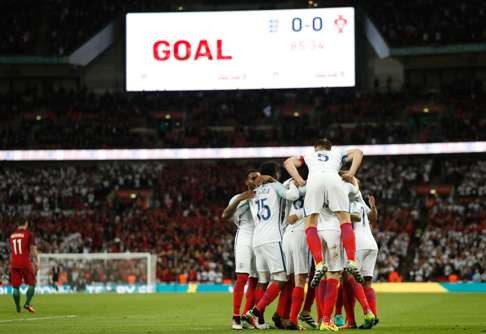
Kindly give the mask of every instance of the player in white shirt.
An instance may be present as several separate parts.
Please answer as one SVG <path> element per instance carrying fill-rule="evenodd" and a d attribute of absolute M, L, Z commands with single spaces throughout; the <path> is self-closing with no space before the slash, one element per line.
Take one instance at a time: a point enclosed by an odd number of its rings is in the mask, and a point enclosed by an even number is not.
<path fill-rule="evenodd" d="M 378 252 L 378 247 L 370 226 L 376 224 L 378 215 L 374 196 L 368 196 L 370 208 L 365 202 L 360 191 L 358 195 L 351 203 L 350 211 L 359 215 L 360 220 L 353 223 L 356 239 L 357 266 L 364 278 L 363 287 L 366 298 L 370 308 L 376 317 L 377 312 L 376 303 L 376 295 L 372 285 L 372 280 Z M 378 323 L 378 317 L 371 322 L 367 320 L 360 328 L 366 329 L 370 328 Z M 353 177 L 352 181 L 355 187 L 359 187 L 359 181 Z"/>
<path fill-rule="evenodd" d="M 299 199 L 299 192 L 295 184 L 292 182 L 287 190 L 280 182 L 269 182 L 258 186 L 255 190 L 255 198 L 250 202 L 250 206 L 255 222 L 255 227 L 253 241 L 253 247 L 255 252 L 259 283 L 267 282 L 270 278 L 271 281 L 265 293 L 253 309 L 246 313 L 246 317 L 255 328 L 262 329 L 266 326 L 263 317 L 264 309 L 276 298 L 287 281 L 286 266 L 282 245 L 283 230 L 282 229 L 282 219 L 285 201 L 288 200 L 293 201 Z M 260 168 L 260 173 L 271 176 L 278 181 L 280 175 L 280 166 L 272 162 L 266 162 Z"/>
<path fill-rule="evenodd" d="M 298 188 L 300 197 L 296 200 L 287 202 L 286 217 L 287 225 L 283 238 L 283 246 L 287 267 L 287 273 L 291 280 L 293 276 L 294 287 L 292 291 L 289 324 L 286 329 L 296 330 L 301 328 L 298 325 L 298 318 L 305 296 L 304 290 L 311 264 L 312 259 L 305 239 L 304 216 L 304 212 L 303 208 L 305 193 L 305 186 Z M 304 320 L 310 327 L 315 328 L 318 326 L 309 314 Z M 294 181 L 290 179 L 283 184 L 287 187 Z"/>
<path fill-rule="evenodd" d="M 326 206 L 336 215 L 340 223 L 341 239 L 347 258 L 346 270 L 353 274 L 359 282 L 363 280 L 356 266 L 356 251 L 355 238 L 349 212 L 349 199 L 343 187 L 342 179 L 349 179 L 356 174 L 362 162 L 363 154 L 360 149 L 351 149 L 344 151 L 334 148 L 328 139 L 319 139 L 314 146 L 314 152 L 303 156 L 295 156 L 288 158 L 285 162 L 285 167 L 299 187 L 306 184 L 307 190 L 304 204 L 307 241 L 316 265 L 315 273 L 311 285 L 316 286 L 327 269 L 324 265 L 322 255 L 322 246 L 317 231 L 317 224 L 322 207 Z M 307 182 L 303 179 L 298 170 L 305 163 L 310 171 Z M 351 161 L 351 168 L 340 176 L 341 163 Z"/>
<path fill-rule="evenodd" d="M 338 289 L 342 271 L 346 262 L 346 257 L 341 240 L 341 228 L 339 220 L 330 208 L 326 207 L 321 209 L 317 227 L 319 235 L 323 241 L 325 252 L 325 261 L 327 270 L 325 279 L 321 279 L 318 290 L 318 297 L 321 307 L 322 320 L 321 325 L 321 330 L 333 331 L 337 331 L 337 327 L 331 320 L 332 313 L 337 300 Z M 359 196 L 359 188 L 352 185 L 341 180 L 341 186 L 350 201 Z M 374 316 L 365 300 L 364 294 L 360 285 L 357 282 L 357 288 L 361 288 L 361 294 L 356 293 L 358 299 L 364 304 L 363 312 L 367 321 L 374 321 Z M 348 277 L 356 282 L 352 276 Z"/>
<path fill-rule="evenodd" d="M 253 307 L 253 299 L 256 286 L 257 276 L 255 258 L 253 250 L 253 238 L 254 224 L 253 217 L 250 210 L 249 201 L 254 198 L 255 194 L 253 190 L 256 186 L 256 182 L 260 175 L 259 171 L 249 171 L 246 176 L 245 183 L 248 190 L 232 197 L 228 205 L 223 212 L 222 217 L 224 219 L 233 221 L 238 228 L 236 233 L 234 245 L 235 259 L 235 270 L 237 277 L 233 290 L 233 312 L 232 329 L 243 329 L 241 318 L 240 308 L 243 298 L 245 285 L 248 283 L 246 298 L 246 305 L 243 314 L 250 308 Z"/>

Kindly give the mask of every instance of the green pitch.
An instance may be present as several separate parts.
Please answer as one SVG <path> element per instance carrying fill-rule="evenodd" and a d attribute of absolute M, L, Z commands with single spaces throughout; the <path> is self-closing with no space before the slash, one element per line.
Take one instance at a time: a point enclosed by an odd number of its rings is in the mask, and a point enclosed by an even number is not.
<path fill-rule="evenodd" d="M 88 333 L 132 334 L 179 333 L 197 332 L 206 333 L 231 333 L 230 324 L 232 309 L 231 294 L 176 294 L 126 295 L 104 295 L 65 295 L 35 296 L 33 303 L 37 310 L 37 314 L 15 313 L 11 296 L 0 296 L 0 333 L 11 334 L 50 333 L 75 334 Z M 378 333 L 465 333 L 486 333 L 486 294 L 380 294 L 378 298 L 380 324 L 372 331 Z M 273 306 L 266 312 L 270 321 Z"/>

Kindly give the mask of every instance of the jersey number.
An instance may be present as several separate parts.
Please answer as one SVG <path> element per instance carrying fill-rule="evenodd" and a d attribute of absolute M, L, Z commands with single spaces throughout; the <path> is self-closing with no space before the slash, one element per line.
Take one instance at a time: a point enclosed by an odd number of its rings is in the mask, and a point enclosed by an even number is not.
<path fill-rule="evenodd" d="M 22 239 L 13 239 L 13 250 L 15 255 L 22 255 Z"/>
<path fill-rule="evenodd" d="M 317 158 L 319 161 L 323 162 L 327 162 L 329 160 L 329 156 L 326 154 L 318 153 Z"/>
<path fill-rule="evenodd" d="M 271 211 L 269 206 L 265 203 L 267 199 L 265 197 L 264 199 L 258 200 L 256 202 L 258 208 L 257 209 L 257 216 L 259 220 L 265 220 L 265 221 L 269 219 L 271 215 Z"/>

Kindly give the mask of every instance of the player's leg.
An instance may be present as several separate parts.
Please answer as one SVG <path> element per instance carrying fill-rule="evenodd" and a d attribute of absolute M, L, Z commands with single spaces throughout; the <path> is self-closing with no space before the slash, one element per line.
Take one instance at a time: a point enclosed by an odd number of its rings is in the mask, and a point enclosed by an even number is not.
<path fill-rule="evenodd" d="M 323 255 L 322 244 L 317 231 L 317 225 L 320 211 L 324 203 L 324 193 L 323 186 L 324 188 L 323 179 L 316 177 L 308 180 L 307 184 L 306 195 L 304 201 L 304 212 L 306 215 L 305 220 L 305 231 L 307 243 L 310 251 L 314 259 L 315 265 L 315 270 L 313 284 L 311 283 L 314 288 L 319 282 L 320 278 L 324 275 L 325 271 L 323 260 Z"/>
<path fill-rule="evenodd" d="M 340 272 L 334 272 L 328 271 L 326 274 L 326 287 L 324 299 L 322 302 L 323 303 L 322 312 L 322 322 L 319 330 L 326 331 L 338 331 L 338 327 L 333 323 L 331 318 L 337 299 L 339 285 L 340 279 Z"/>
<path fill-rule="evenodd" d="M 233 290 L 233 310 L 232 329 L 243 329 L 241 323 L 240 310 L 244 294 L 244 289 L 246 284 L 248 280 L 249 275 L 246 273 L 237 273 L 237 278 L 234 285 Z"/>
<path fill-rule="evenodd" d="M 365 329 L 370 328 L 378 323 L 377 313 L 376 306 L 376 294 L 372 286 L 372 282 L 373 274 L 377 256 L 377 250 L 359 250 L 357 256 L 358 264 L 360 271 L 364 277 L 364 281 L 362 284 L 363 289 L 370 308 L 372 312 L 375 317 L 374 319 L 365 319 L 365 323 L 359 327 Z"/>
<path fill-rule="evenodd" d="M 263 296 L 253 309 L 247 313 L 248 319 L 255 328 L 259 329 L 263 329 L 267 327 L 263 319 L 263 313 L 266 307 L 274 301 L 288 280 L 286 272 L 286 268 L 284 256 L 281 244 L 280 242 L 276 243 L 271 243 L 260 246 L 261 250 L 260 251 L 267 267 L 268 267 L 271 274 L 271 282 L 267 288 Z M 257 255 L 257 269 L 258 267 L 258 253 Z"/>
<path fill-rule="evenodd" d="M 286 283 L 281 292 L 279 298 L 276 311 L 272 318 L 275 325 L 278 329 L 284 329 L 287 327 L 288 321 L 290 314 L 290 308 L 292 293 L 294 286 L 294 278 L 293 280 L 294 266 L 293 251 L 292 247 L 293 245 L 294 233 L 289 233 L 289 231 L 286 231 L 283 236 L 282 244 L 283 254 L 286 266 L 286 272 L 289 278 L 288 282 Z"/>
<path fill-rule="evenodd" d="M 355 309 L 355 301 L 356 301 L 352 287 L 347 281 L 347 280 L 343 277 L 349 275 L 344 271 L 342 282 L 343 290 L 342 288 L 343 294 L 343 302 L 344 308 L 346 312 L 346 322 L 343 328 L 348 328 L 350 329 L 357 328 L 354 309 Z"/>
<path fill-rule="evenodd" d="M 357 268 L 356 259 L 356 239 L 354 231 L 352 225 L 349 212 L 339 211 L 334 212 L 340 221 L 341 237 L 342 244 L 346 254 L 347 259 L 347 263 L 345 269 L 349 272 L 355 277 L 358 282 L 362 282 L 363 278 L 361 274 Z"/>
<path fill-rule="evenodd" d="M 344 303 L 343 290 L 343 285 L 341 280 L 341 284 L 339 286 L 338 293 L 338 297 L 336 303 L 334 319 L 334 324 L 335 322 L 336 326 L 341 327 L 345 325 L 345 321 L 343 315 L 342 316 L 342 311 Z"/>
<path fill-rule="evenodd" d="M 316 321 L 312 317 L 312 304 L 314 304 L 314 300 L 317 300 L 317 291 L 318 287 L 312 288 L 309 283 L 307 286 L 307 291 L 305 295 L 304 304 L 300 312 L 299 316 L 299 320 L 311 328 L 318 328 Z M 319 320 L 319 316 L 320 312 L 319 308 L 316 304 L 317 320 Z M 309 272 L 312 276 L 314 275 L 313 271 Z M 310 282 L 308 279 L 308 283 Z"/>
<path fill-rule="evenodd" d="M 290 318 L 292 325 L 290 329 L 302 329 L 298 325 L 299 320 L 308 327 L 313 329 L 317 328 L 317 325 L 310 313 L 312 304 L 313 302 L 315 289 L 309 286 L 306 295 L 304 291 L 305 285 L 308 279 L 308 275 L 313 263 L 313 260 L 303 232 L 299 232 L 294 233 L 294 236 L 292 246 L 292 259 L 294 266 L 294 278 L 296 282 L 292 297 L 291 316 Z M 302 305 L 306 301 L 303 310 Z"/>
<path fill-rule="evenodd" d="M 33 297 L 35 293 L 35 286 L 36 280 L 34 272 L 32 268 L 28 268 L 26 269 L 22 269 L 22 274 L 24 281 L 28 286 L 28 288 L 26 294 L 26 300 L 24 305 L 24 309 L 25 309 L 31 313 L 35 313 L 35 309 L 33 308 L 31 303 Z"/>
<path fill-rule="evenodd" d="M 272 317 L 273 322 L 278 329 L 285 329 L 287 326 L 290 314 L 290 308 L 292 293 L 294 286 L 294 280 L 292 276 L 289 276 L 289 280 L 282 289 L 279 297 L 276 311 Z"/>
<path fill-rule="evenodd" d="M 312 288 L 310 285 L 310 278 L 313 277 L 315 268 L 312 260 L 310 257 L 310 250 L 308 256 L 309 260 L 308 261 L 310 269 L 308 274 L 307 285 L 308 285 L 305 299 L 303 309 L 301 313 L 304 314 L 309 314 L 310 316 L 312 309 L 312 305 L 313 305 L 316 293 L 316 288 Z M 304 320 L 300 319 L 298 319 L 302 321 Z"/>
<path fill-rule="evenodd" d="M 296 330 L 301 329 L 298 325 L 298 319 L 299 313 L 302 307 L 303 301 L 304 303 L 305 294 L 304 290 L 307 279 L 307 274 L 303 274 L 299 273 L 294 275 L 295 282 L 295 286 L 292 292 L 292 299 L 290 315 L 290 321 L 289 325 L 287 329 Z"/>
<path fill-rule="evenodd" d="M 325 260 L 328 266 L 328 271 L 326 275 L 324 298 L 321 300 L 322 316 L 322 320 L 320 328 L 321 330 L 330 331 L 335 331 L 339 330 L 332 320 L 332 313 L 336 304 L 341 275 L 343 268 L 343 258 L 344 256 L 340 239 L 340 232 L 336 230 L 326 230 L 322 231 L 319 231 L 320 235 L 324 240 L 326 245 Z"/>
<path fill-rule="evenodd" d="M 327 180 L 326 192 L 325 195 L 328 200 L 328 205 L 331 211 L 335 213 L 340 223 L 341 236 L 341 240 L 348 260 L 345 269 L 355 276 L 358 281 L 362 282 L 362 277 L 356 267 L 356 238 L 353 229 L 351 219 L 349 212 L 349 198 L 347 194 L 342 180 L 337 176 L 329 176 Z"/>
<path fill-rule="evenodd" d="M 232 329 L 238 330 L 243 328 L 241 322 L 241 316 L 240 312 L 244 294 L 244 289 L 249 277 L 251 270 L 252 255 L 253 255 L 252 247 L 247 245 L 241 244 L 235 245 L 235 269 L 237 278 L 234 285 L 233 292 L 233 308 Z"/>
<path fill-rule="evenodd" d="M 326 286 L 326 277 L 323 277 L 319 283 L 318 287 L 316 289 L 316 305 L 317 311 L 318 323 L 319 327 L 322 322 L 323 314 L 323 302 L 325 298 Z"/>
<path fill-rule="evenodd" d="M 10 281 L 13 288 L 13 294 L 12 294 L 16 309 L 17 312 L 21 312 L 20 299 L 20 292 L 19 288 L 21 284 L 22 280 L 22 276 L 20 272 L 20 269 L 15 268 L 11 268 L 10 273 Z"/>
<path fill-rule="evenodd" d="M 318 327 L 316 322 L 312 316 L 312 305 L 314 304 L 314 300 L 316 299 L 317 292 L 317 288 L 310 287 L 310 285 L 308 284 L 304 302 L 304 304 L 298 318 L 301 322 L 305 323 L 308 327 L 312 328 L 316 328 Z M 318 308 L 316 307 L 316 308 L 318 312 Z M 313 276 L 313 272 L 311 272 L 312 274 Z"/>
<path fill-rule="evenodd" d="M 254 248 L 253 249 L 255 257 L 255 264 L 258 275 L 258 282 L 255 289 L 254 301 L 255 307 L 263 297 L 267 288 L 270 277 L 269 269 L 264 257 L 263 246 L 259 246 Z M 242 321 L 243 325 L 248 324 L 252 327 L 255 327 L 254 320 L 251 316 L 251 308 L 242 317 Z M 262 310 L 260 316 L 262 327 L 264 323 L 264 310 Z"/>
<path fill-rule="evenodd" d="M 271 282 L 266 291 L 262 299 L 258 303 L 254 309 L 261 311 L 274 301 L 288 280 L 286 270 L 286 266 L 285 259 L 281 243 L 280 242 L 276 243 L 272 243 L 261 246 L 264 250 L 266 260 L 268 264 L 269 270 L 271 274 Z"/>
<path fill-rule="evenodd" d="M 247 288 L 245 298 L 245 302 L 244 309 L 242 313 L 243 314 L 244 314 L 254 306 L 255 302 L 255 294 L 258 281 L 258 277 L 250 276 L 247 282 Z"/>
<path fill-rule="evenodd" d="M 250 275 L 247 284 L 247 289 L 245 297 L 245 303 L 244 310 L 241 314 L 246 314 L 247 310 L 248 311 L 254 306 L 255 302 L 255 294 L 258 281 L 258 273 L 256 267 L 256 259 L 252 246 L 251 251 L 251 266 Z"/>

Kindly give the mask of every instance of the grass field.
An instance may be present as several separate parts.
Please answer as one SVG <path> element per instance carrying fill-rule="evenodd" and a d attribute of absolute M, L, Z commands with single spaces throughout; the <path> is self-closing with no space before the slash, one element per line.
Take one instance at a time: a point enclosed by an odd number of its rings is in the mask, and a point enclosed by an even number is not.
<path fill-rule="evenodd" d="M 143 334 L 200 332 L 209 333 L 230 333 L 231 301 L 231 294 L 161 294 L 139 295 L 118 295 L 114 294 L 94 295 L 78 294 L 80 295 L 44 295 L 35 297 L 33 304 L 37 309 L 37 314 L 15 313 L 11 296 L 0 296 L 0 333 L 18 334 L 43 333 L 110 333 Z M 378 296 L 380 324 L 372 330 L 377 333 L 486 333 L 486 294 L 382 294 Z M 269 316 L 274 311 L 272 306 L 267 312 Z"/>

